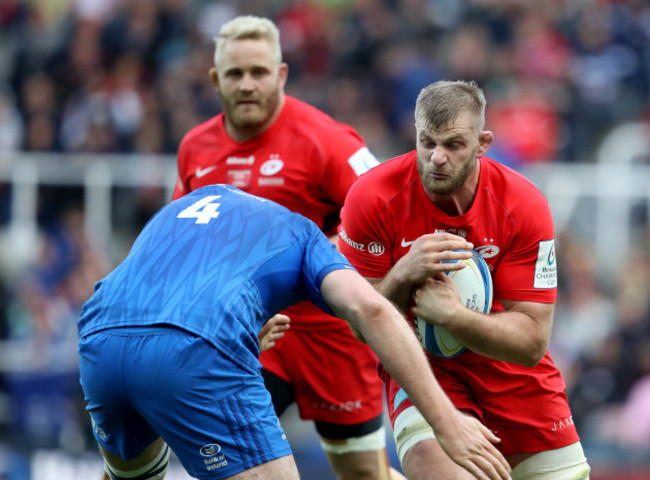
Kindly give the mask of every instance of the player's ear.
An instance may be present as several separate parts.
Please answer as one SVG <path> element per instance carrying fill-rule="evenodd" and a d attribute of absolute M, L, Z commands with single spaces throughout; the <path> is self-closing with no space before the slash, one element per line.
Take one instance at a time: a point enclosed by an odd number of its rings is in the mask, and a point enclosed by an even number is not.
<path fill-rule="evenodd" d="M 218 88 L 219 86 L 219 82 L 218 73 L 216 69 L 217 68 L 212 67 L 209 71 L 209 77 L 212 83 Z"/>
<path fill-rule="evenodd" d="M 281 63 L 279 67 L 278 74 L 279 83 L 281 88 L 285 88 L 284 87 L 288 78 L 288 73 L 289 69 L 288 64 L 283 62 L 284 63 Z"/>
<path fill-rule="evenodd" d="M 480 157 L 486 154 L 487 151 L 493 140 L 493 133 L 490 131 L 482 131 L 479 135 L 478 140 L 479 138 L 479 147 L 477 151 L 477 157 Z"/>

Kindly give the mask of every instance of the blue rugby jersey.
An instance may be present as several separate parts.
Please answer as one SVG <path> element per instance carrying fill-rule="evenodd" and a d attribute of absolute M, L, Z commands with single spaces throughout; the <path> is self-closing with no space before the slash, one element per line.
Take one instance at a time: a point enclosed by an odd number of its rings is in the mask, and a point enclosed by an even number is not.
<path fill-rule="evenodd" d="M 95 292 L 85 305 L 78 323 L 78 333 L 80 337 L 108 328 L 170 324 L 201 336 L 221 351 L 247 366 L 257 368 L 259 352 L 257 335 L 264 322 L 274 314 L 299 301 L 309 300 L 327 312 L 331 312 L 320 296 L 320 282 L 330 271 L 352 267 L 311 221 L 271 201 L 253 196 L 228 185 L 213 185 L 201 188 L 161 208 L 149 221 L 136 240 L 129 254 L 119 266 L 95 285 Z"/>

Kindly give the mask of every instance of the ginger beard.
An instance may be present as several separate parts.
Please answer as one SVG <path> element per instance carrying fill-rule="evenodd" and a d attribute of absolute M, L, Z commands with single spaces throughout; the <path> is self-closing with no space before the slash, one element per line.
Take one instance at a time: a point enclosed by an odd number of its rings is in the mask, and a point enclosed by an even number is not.
<path fill-rule="evenodd" d="M 266 97 L 262 98 L 245 95 L 230 96 L 220 88 L 219 91 L 223 110 L 226 117 L 236 130 L 243 131 L 255 131 L 266 125 L 279 107 L 281 99 L 281 88 L 279 80 L 278 80 L 273 90 Z"/>
<path fill-rule="evenodd" d="M 427 192 L 438 195 L 445 195 L 453 193 L 461 188 L 465 183 L 469 177 L 475 165 L 477 148 L 475 148 L 468 157 L 459 165 L 455 171 L 453 166 L 448 162 L 442 166 L 435 166 L 428 157 L 426 160 L 422 159 L 419 151 L 417 157 L 417 167 L 424 187 Z M 443 174 L 447 176 L 442 179 L 436 177 L 436 174 Z"/>

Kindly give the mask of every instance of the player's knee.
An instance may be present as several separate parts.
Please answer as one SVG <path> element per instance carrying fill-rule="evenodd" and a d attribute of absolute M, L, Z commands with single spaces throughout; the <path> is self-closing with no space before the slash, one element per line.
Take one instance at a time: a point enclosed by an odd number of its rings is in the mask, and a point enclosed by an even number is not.
<path fill-rule="evenodd" d="M 354 452 L 350 452 L 342 454 L 327 454 L 328 459 L 337 479 L 338 480 L 387 480 L 391 479 L 388 457 L 385 447 L 377 450 Z"/>
<path fill-rule="evenodd" d="M 409 407 L 399 414 L 395 420 L 394 431 L 394 438 L 400 464 L 404 466 L 404 459 L 407 452 L 418 443 L 424 440 L 436 438 L 431 427 L 420 413 L 415 407 Z"/>
<path fill-rule="evenodd" d="M 366 452 L 370 451 L 381 450 L 385 448 L 385 429 L 383 426 L 378 429 L 368 434 L 361 436 L 349 438 L 342 440 L 329 440 L 321 437 L 321 446 L 325 452 L 333 454 L 342 454 L 354 452 Z"/>
<path fill-rule="evenodd" d="M 118 469 L 112 466 L 105 460 L 104 468 L 108 476 L 111 480 L 161 480 L 164 476 L 168 468 L 170 455 L 170 449 L 165 443 L 164 446 L 155 458 L 145 466 L 131 470 Z"/>

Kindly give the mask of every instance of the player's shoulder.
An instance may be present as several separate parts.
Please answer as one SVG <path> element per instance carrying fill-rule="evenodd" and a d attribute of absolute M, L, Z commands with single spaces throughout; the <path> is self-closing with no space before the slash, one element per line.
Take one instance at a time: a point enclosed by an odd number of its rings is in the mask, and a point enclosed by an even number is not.
<path fill-rule="evenodd" d="M 181 140 L 180 149 L 198 147 L 199 148 L 206 143 L 215 142 L 219 137 L 219 126 L 223 120 L 223 113 L 221 113 L 197 125 L 188 131 Z"/>
<path fill-rule="evenodd" d="M 406 201 L 414 196 L 419 184 L 419 176 L 417 172 L 416 157 L 416 152 L 412 151 L 383 162 L 359 176 L 348 193 L 348 197 L 363 199 L 364 203 L 372 200 L 376 203 L 388 205 L 402 200 Z"/>
<path fill-rule="evenodd" d="M 354 185 L 360 188 L 374 188 L 380 185 L 391 191 L 398 189 L 402 189 L 409 181 L 414 169 L 416 170 L 416 152 L 412 151 L 390 159 L 383 162 L 361 175 Z"/>
<path fill-rule="evenodd" d="M 485 173 L 486 186 L 494 194 L 500 197 L 506 202 L 515 204 L 548 203 L 546 198 L 539 188 L 529 179 L 519 172 L 495 160 L 488 157 L 481 157 L 482 168 Z"/>
<path fill-rule="evenodd" d="M 307 136 L 315 141 L 331 143 L 342 139 L 340 135 L 344 135 L 343 139 L 347 138 L 355 140 L 361 144 L 365 144 L 359 133 L 350 125 L 336 121 L 335 119 L 325 112 L 312 105 L 293 97 L 286 95 L 285 100 L 285 111 L 283 117 L 283 121 L 287 127 L 294 129 L 298 134 Z"/>

